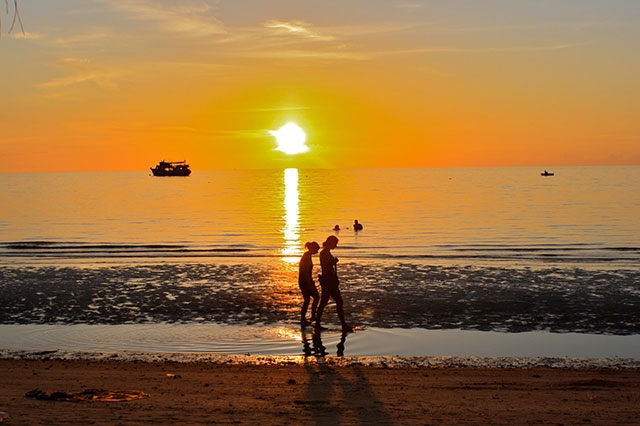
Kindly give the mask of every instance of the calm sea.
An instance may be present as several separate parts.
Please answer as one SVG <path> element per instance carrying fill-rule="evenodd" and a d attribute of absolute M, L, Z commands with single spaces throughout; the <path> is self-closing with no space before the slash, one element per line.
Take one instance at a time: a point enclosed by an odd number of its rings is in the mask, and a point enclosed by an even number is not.
<path fill-rule="evenodd" d="M 618 335 L 640 335 L 640 167 L 557 167 L 554 176 L 542 177 L 538 168 L 488 168 L 219 171 L 198 171 L 186 178 L 157 178 L 145 172 L 1 174 L 0 215 L 0 325 L 47 325 L 200 324 L 239 325 L 296 324 L 298 317 L 297 263 L 306 241 L 323 241 L 329 235 L 338 235 L 339 272 L 351 322 L 374 329 L 462 330 L 517 333 L 542 331 Z M 356 218 L 365 226 L 359 233 L 351 228 Z"/>
<path fill-rule="evenodd" d="M 117 173 L 81 173 L 3 174 L 0 198 L 0 260 L 4 263 L 28 263 L 34 260 L 55 259 L 55 263 L 83 260 L 90 263 L 134 257 L 140 260 L 206 258 L 217 261 L 222 257 L 281 258 L 300 256 L 305 241 L 323 241 L 339 224 L 340 254 L 350 260 L 404 260 L 437 263 L 476 264 L 488 261 L 535 267 L 573 263 L 587 267 L 638 267 L 640 251 L 640 167 L 569 167 L 555 169 L 555 177 L 542 177 L 537 168 L 473 168 L 330 170 L 196 171 L 189 178 L 154 178 L 143 172 Z M 351 227 L 355 218 L 365 225 L 363 231 L 355 234 Z"/>

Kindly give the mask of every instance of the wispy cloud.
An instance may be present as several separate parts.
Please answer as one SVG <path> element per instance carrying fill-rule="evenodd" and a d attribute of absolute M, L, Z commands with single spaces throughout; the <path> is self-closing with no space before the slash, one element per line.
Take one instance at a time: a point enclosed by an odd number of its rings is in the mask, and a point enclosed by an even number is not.
<path fill-rule="evenodd" d="M 277 30 L 276 31 L 280 34 L 297 36 L 313 40 L 328 41 L 336 40 L 334 36 L 322 34 L 316 31 L 314 31 L 309 23 L 301 21 L 283 21 L 273 20 L 267 22 L 264 24 L 265 28 Z"/>
<path fill-rule="evenodd" d="M 419 9 L 424 7 L 424 3 L 412 2 L 404 2 L 396 4 L 392 7 L 402 9 Z"/>
<path fill-rule="evenodd" d="M 252 50 L 249 52 L 245 52 L 245 56 L 250 56 L 254 58 L 268 58 L 291 59 L 316 59 L 333 60 L 337 59 L 350 60 L 364 60 L 369 59 L 371 55 L 366 53 L 351 51 L 325 50 L 299 49 L 277 49 L 279 50 L 264 51 Z"/>
<path fill-rule="evenodd" d="M 420 48 L 404 49 L 395 49 L 371 53 L 377 55 L 396 55 L 442 53 L 469 53 L 514 52 L 541 51 L 549 51 L 569 49 L 579 47 L 587 43 L 562 43 L 564 44 L 532 45 L 493 47 L 489 46 L 485 47 L 447 47 L 437 46 Z"/>
<path fill-rule="evenodd" d="M 102 69 L 92 64 L 88 59 L 78 58 L 63 58 L 59 66 L 66 71 L 68 75 L 63 77 L 55 78 L 46 82 L 38 84 L 38 88 L 51 89 L 66 87 L 86 83 L 93 83 L 100 87 L 113 89 L 118 87 L 117 82 L 120 75 L 117 71 Z"/>
<path fill-rule="evenodd" d="M 157 23 L 164 32 L 202 38 L 207 43 L 214 43 L 221 47 L 216 53 L 218 58 L 229 57 L 334 60 L 369 60 L 380 56 L 443 53 L 536 51 L 567 49 L 579 46 L 579 43 L 563 43 L 535 46 L 474 47 L 454 46 L 430 46 L 426 45 L 415 47 L 416 34 L 420 34 L 428 41 L 427 33 L 474 32 L 495 31 L 506 27 L 434 27 L 426 22 L 377 22 L 373 23 L 335 26 L 320 26 L 304 20 L 289 20 L 271 19 L 260 25 L 235 27 L 225 25 L 216 15 L 216 2 L 190 1 L 177 2 L 158 0 L 121 0 L 115 1 L 100 0 L 111 8 L 120 12 L 133 21 L 147 21 Z M 388 38 L 387 48 L 379 51 L 370 39 L 384 34 L 394 34 L 394 38 Z M 414 9 L 424 8 L 424 3 L 409 0 L 395 4 L 393 8 Z M 83 42 L 82 35 L 65 41 Z M 94 37 L 107 36 L 104 32 L 95 32 Z M 91 41 L 88 35 L 85 41 Z"/>
<path fill-rule="evenodd" d="M 226 25 L 218 16 L 217 2 L 192 0 L 178 2 L 161 0 L 98 0 L 108 7 L 118 12 L 135 23 L 145 21 L 157 24 L 159 28 L 168 33 L 198 39 L 199 48 L 203 48 L 207 45 L 216 45 L 215 55 L 217 61 L 225 57 L 231 58 L 235 57 L 264 59 L 353 60 L 365 60 L 370 58 L 366 46 L 366 36 L 407 30 L 414 26 L 405 24 L 382 23 L 334 26 L 319 26 L 302 19 L 296 20 L 271 19 L 254 25 L 236 26 Z M 205 53 L 199 57 L 206 63 L 211 56 Z"/>
<path fill-rule="evenodd" d="M 43 35 L 39 33 L 37 33 L 25 31 L 26 32 L 13 32 L 6 35 L 4 36 L 12 39 L 39 39 L 43 37 Z"/>
<path fill-rule="evenodd" d="M 241 113 L 250 112 L 270 112 L 289 111 L 293 111 L 308 110 L 313 108 L 309 106 L 284 106 L 282 107 L 265 107 L 234 109 L 229 110 L 229 112 L 243 112 Z"/>
<path fill-rule="evenodd" d="M 102 134 L 115 132 L 129 134 L 133 133 L 146 134 L 153 133 L 164 134 L 168 133 L 177 134 L 197 134 L 203 132 L 195 128 L 187 126 L 175 126 L 157 125 L 152 123 L 141 121 L 130 122 L 125 125 L 120 121 L 116 122 L 112 121 L 68 121 L 64 123 L 67 128 L 74 131 L 79 131 L 85 133 L 91 133 Z"/>
<path fill-rule="evenodd" d="M 145 0 L 120 0 L 105 2 L 112 8 L 122 12 L 132 19 L 157 22 L 165 31 L 195 36 L 207 36 L 226 33 L 224 26 L 213 14 L 213 6 L 207 3 L 186 1 L 176 2 L 165 2 Z"/>
<path fill-rule="evenodd" d="M 355 49 L 350 49 L 347 43 L 352 35 L 363 34 L 363 28 L 329 27 L 319 27 L 303 20 L 284 20 L 274 19 L 251 26 L 226 26 L 216 15 L 215 2 L 188 1 L 180 2 L 140 0 L 120 0 L 115 2 L 103 0 L 105 4 L 134 21 L 148 21 L 157 23 L 163 31 L 202 39 L 201 42 L 213 43 L 221 47 L 216 52 L 217 58 L 225 57 L 265 58 L 350 59 L 360 60 L 365 57 Z M 376 29 L 368 27 L 364 33 L 382 31 L 379 25 Z"/>
<path fill-rule="evenodd" d="M 54 38 L 53 43 L 60 46 L 81 45 L 94 45 L 106 40 L 114 38 L 115 36 L 111 31 L 101 28 L 97 28 L 87 32 L 73 35 L 66 37 Z"/>
<path fill-rule="evenodd" d="M 394 24 L 326 26 L 317 26 L 304 21 L 291 21 L 271 20 L 264 23 L 262 28 L 245 28 L 237 30 L 243 35 L 235 40 L 242 41 L 234 51 L 235 55 L 257 58 L 340 60 L 365 60 L 371 57 L 368 51 L 366 39 L 368 35 L 400 31 L 412 27 L 405 24 L 400 25 Z"/>

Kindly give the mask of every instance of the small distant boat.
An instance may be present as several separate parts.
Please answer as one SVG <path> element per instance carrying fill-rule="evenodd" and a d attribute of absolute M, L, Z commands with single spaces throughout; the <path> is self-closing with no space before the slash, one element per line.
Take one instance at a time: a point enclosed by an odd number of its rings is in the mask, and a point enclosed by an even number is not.
<path fill-rule="evenodd" d="M 150 168 L 154 176 L 189 176 L 191 173 L 189 166 L 185 161 L 175 162 L 161 161 L 154 168 Z"/>
<path fill-rule="evenodd" d="M 545 171 L 541 173 L 541 176 L 554 176 L 554 173 L 552 172 L 548 172 L 547 170 L 543 170 Z"/>

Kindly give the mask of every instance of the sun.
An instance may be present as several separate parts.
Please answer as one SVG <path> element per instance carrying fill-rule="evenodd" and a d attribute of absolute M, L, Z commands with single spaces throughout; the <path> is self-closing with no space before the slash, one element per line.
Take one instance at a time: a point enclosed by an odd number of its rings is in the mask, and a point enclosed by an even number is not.
<path fill-rule="evenodd" d="M 295 123 L 290 122 L 276 130 L 270 130 L 269 133 L 274 136 L 277 142 L 276 150 L 282 151 L 286 154 L 291 155 L 297 154 L 309 151 L 309 147 L 305 143 L 306 139 L 306 135 L 302 128 L 301 128 Z"/>

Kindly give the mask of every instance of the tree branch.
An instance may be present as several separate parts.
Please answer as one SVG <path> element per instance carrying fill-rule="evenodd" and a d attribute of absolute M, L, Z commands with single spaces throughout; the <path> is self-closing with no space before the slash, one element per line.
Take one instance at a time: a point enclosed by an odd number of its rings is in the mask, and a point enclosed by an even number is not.
<path fill-rule="evenodd" d="M 9 29 L 8 33 L 11 34 L 15 28 L 17 23 L 23 35 L 24 33 L 24 29 L 19 10 L 18 4 L 18 0 L 13 0 L 13 17 L 11 26 Z M 9 0 L 5 0 L 5 12 L 8 16 L 10 13 Z M 2 23 L 0 18 L 0 38 L 2 33 Z"/>

